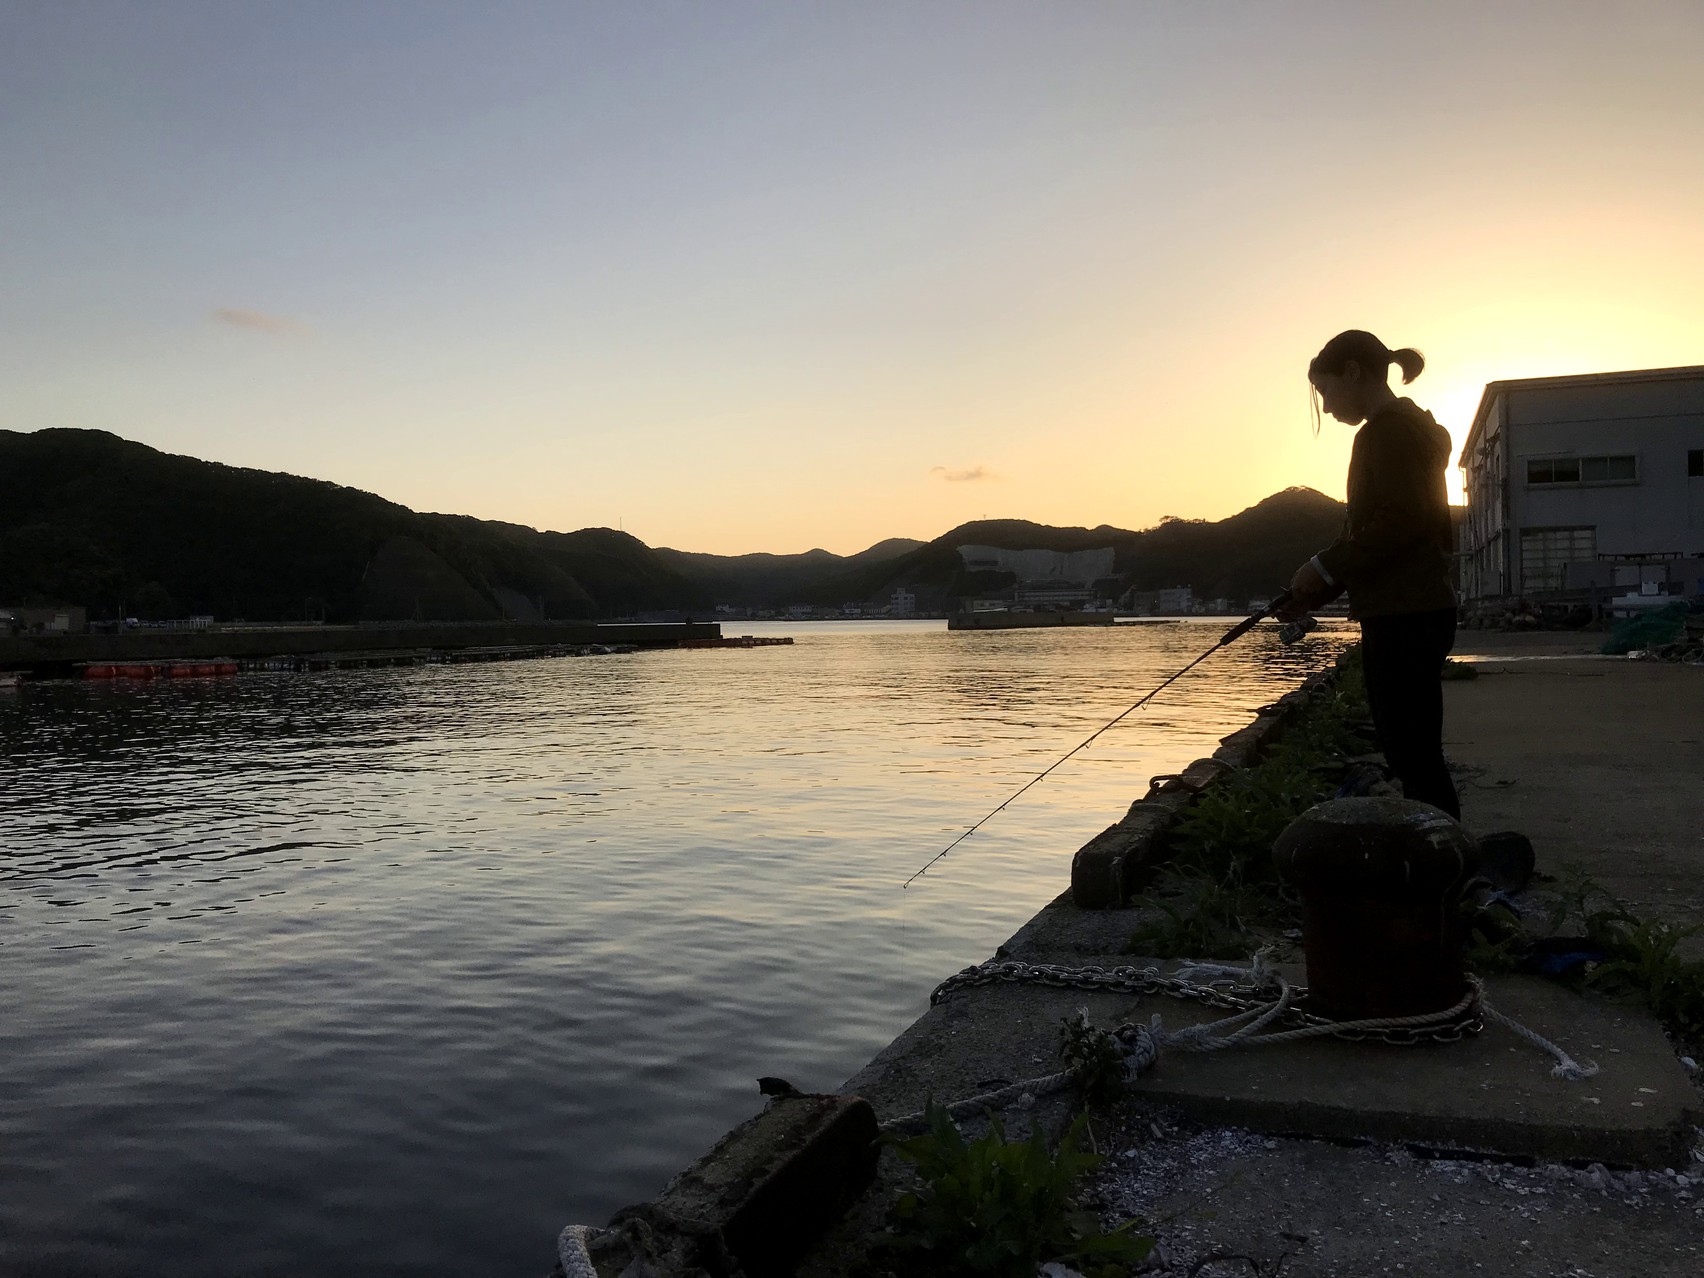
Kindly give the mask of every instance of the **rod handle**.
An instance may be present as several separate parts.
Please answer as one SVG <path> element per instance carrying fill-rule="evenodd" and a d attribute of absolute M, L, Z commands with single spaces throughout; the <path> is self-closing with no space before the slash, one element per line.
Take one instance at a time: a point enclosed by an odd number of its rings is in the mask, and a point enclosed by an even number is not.
<path fill-rule="evenodd" d="M 1219 641 L 1217 646 L 1223 647 L 1240 638 L 1251 630 L 1262 620 L 1281 611 L 1289 603 L 1291 596 L 1290 591 L 1285 590 L 1271 600 L 1265 608 L 1250 615 L 1229 629 Z"/>

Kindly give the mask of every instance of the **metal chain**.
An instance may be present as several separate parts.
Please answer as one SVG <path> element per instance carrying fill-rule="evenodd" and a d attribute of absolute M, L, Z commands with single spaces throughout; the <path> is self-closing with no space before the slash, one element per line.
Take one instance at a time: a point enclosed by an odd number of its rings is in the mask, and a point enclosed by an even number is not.
<path fill-rule="evenodd" d="M 1270 1006 L 1274 998 L 1269 986 L 1231 982 L 1203 984 L 1163 975 L 1157 967 L 1122 966 L 1110 969 L 1098 966 L 1072 967 L 998 960 L 967 968 L 944 981 L 930 995 L 931 1006 L 960 989 L 999 983 L 1034 984 L 1052 987 L 1137 995 L 1158 995 L 1238 1012 L 1247 1012 Z M 1308 1012 L 1304 1006 L 1307 995 L 1306 987 L 1293 987 L 1294 1003 L 1277 1019 L 1284 1025 L 1300 1028 L 1334 1028 L 1333 1036 L 1349 1041 L 1371 1041 L 1400 1046 L 1457 1041 L 1484 1029 L 1483 1000 L 1475 996 L 1459 1017 L 1436 1025 L 1398 1026 L 1369 1029 L 1342 1027 L 1335 1019 Z"/>

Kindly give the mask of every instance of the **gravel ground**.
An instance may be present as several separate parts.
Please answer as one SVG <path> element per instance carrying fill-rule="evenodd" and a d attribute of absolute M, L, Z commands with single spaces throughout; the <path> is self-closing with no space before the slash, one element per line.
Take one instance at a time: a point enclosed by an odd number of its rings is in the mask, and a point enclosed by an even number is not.
<path fill-rule="evenodd" d="M 1110 1155 L 1090 1194 L 1110 1225 L 1136 1216 L 1160 1241 L 1148 1264 L 1150 1273 L 1220 1278 L 1232 1275 L 1295 1278 L 1478 1274 L 1547 1278 L 1639 1278 L 1704 1274 L 1704 1130 L 1688 1167 L 1646 1172 L 1419 1157 L 1403 1147 L 1342 1145 L 1262 1137 L 1238 1130 L 1192 1128 L 1134 1112 L 1121 1116 L 1119 1131 L 1098 1133 L 1101 1152 Z"/>

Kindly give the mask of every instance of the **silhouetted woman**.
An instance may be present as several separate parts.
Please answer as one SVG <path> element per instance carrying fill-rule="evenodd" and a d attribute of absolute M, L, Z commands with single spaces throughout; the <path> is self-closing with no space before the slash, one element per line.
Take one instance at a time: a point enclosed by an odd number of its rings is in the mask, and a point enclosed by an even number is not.
<path fill-rule="evenodd" d="M 1443 755 L 1441 670 L 1456 635 L 1456 600 L 1452 582 L 1453 531 L 1444 477 L 1451 449 L 1448 433 L 1410 399 L 1397 397 L 1388 384 L 1388 367 L 1397 363 L 1407 384 L 1419 374 L 1425 361 L 1413 348 L 1391 351 L 1371 333 L 1353 329 L 1336 335 L 1311 362 L 1307 375 L 1325 413 L 1348 425 L 1358 425 L 1347 481 L 1347 516 L 1343 535 L 1297 570 L 1290 587 L 1299 611 L 1313 609 L 1347 591 L 1351 616 L 1360 622 L 1367 694 L 1382 748 L 1407 797 L 1427 802 L 1459 819 L 1459 801 Z"/>

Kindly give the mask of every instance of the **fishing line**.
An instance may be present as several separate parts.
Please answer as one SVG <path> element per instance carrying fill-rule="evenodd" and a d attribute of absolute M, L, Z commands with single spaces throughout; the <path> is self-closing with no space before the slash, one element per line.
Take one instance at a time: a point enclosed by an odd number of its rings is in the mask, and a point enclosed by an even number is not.
<path fill-rule="evenodd" d="M 1285 590 L 1265 607 L 1235 624 L 1212 646 L 1123 711 L 1027 782 L 933 857 L 906 881 L 902 889 L 906 889 L 936 863 L 1032 787 L 1129 715 L 1144 706 L 1166 688 L 1215 653 L 1250 631 L 1263 619 L 1282 611 L 1289 604 L 1290 594 Z M 1291 623 L 1301 628 L 1301 622 Z"/>

